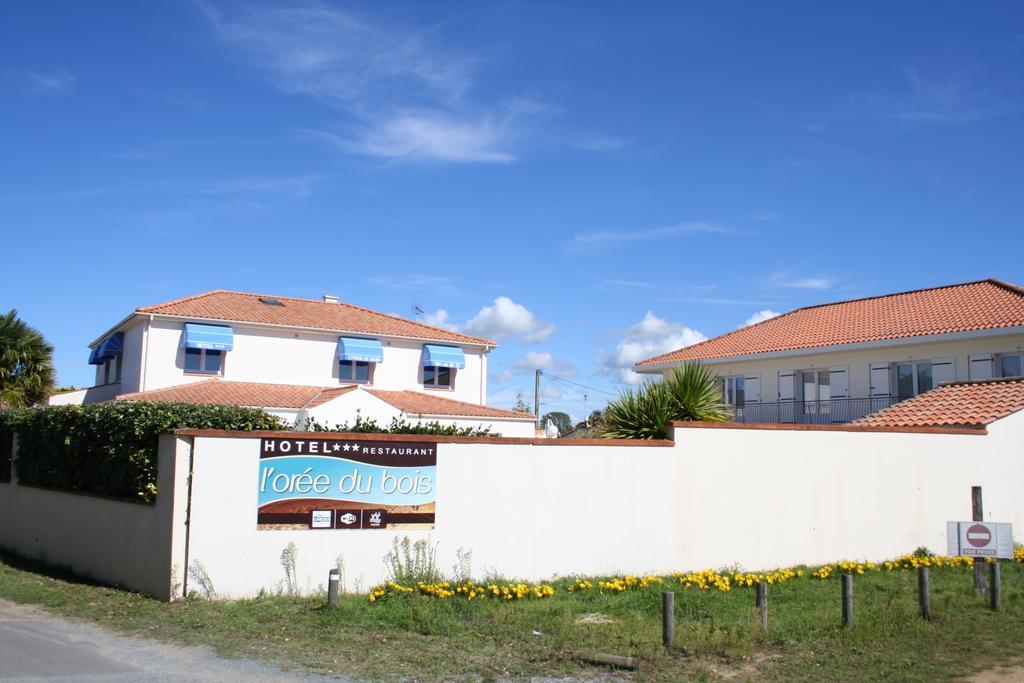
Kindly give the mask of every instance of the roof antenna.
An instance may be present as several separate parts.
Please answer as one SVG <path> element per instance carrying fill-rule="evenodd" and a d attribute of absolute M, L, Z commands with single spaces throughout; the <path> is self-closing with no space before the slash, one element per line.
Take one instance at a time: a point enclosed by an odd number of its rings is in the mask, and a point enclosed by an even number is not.
<path fill-rule="evenodd" d="M 413 307 L 414 319 L 418 320 L 424 315 L 424 311 L 418 304 L 414 304 Z"/>

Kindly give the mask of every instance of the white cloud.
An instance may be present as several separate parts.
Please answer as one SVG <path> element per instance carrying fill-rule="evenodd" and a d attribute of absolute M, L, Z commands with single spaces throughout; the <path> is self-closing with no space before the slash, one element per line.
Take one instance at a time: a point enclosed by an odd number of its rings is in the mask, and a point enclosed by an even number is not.
<path fill-rule="evenodd" d="M 704 334 L 685 325 L 664 320 L 649 310 L 642 320 L 628 328 L 623 338 L 612 353 L 602 358 L 602 374 L 618 376 L 619 381 L 628 384 L 639 384 L 647 378 L 632 371 L 632 367 L 641 360 L 698 343 L 707 339 Z"/>
<path fill-rule="evenodd" d="M 469 96 L 475 81 L 476 63 L 443 47 L 440 33 L 443 22 L 424 28 L 381 24 L 346 9 L 311 3 L 285 7 L 243 6 L 230 13 L 195 0 L 219 39 L 243 60 L 266 73 L 270 82 L 282 92 L 316 97 L 344 114 L 343 118 L 322 130 L 305 131 L 351 153 L 394 160 L 490 163 L 505 163 L 516 159 L 511 146 L 524 124 L 522 117 L 540 112 L 544 107 L 511 98 L 493 106 L 476 106 Z"/>
<path fill-rule="evenodd" d="M 768 309 L 764 309 L 753 314 L 743 323 L 739 326 L 740 328 L 749 326 L 781 315 L 781 313 Z"/>
<path fill-rule="evenodd" d="M 545 341 L 551 337 L 555 330 L 554 324 L 541 322 L 524 306 L 515 302 L 510 297 L 502 296 L 495 299 L 492 306 L 485 306 L 471 319 L 459 328 L 466 333 L 486 338 L 498 340 L 508 337 L 518 337 L 527 343 L 535 343 Z"/>
<path fill-rule="evenodd" d="M 403 113 L 394 117 L 375 120 L 353 137 L 320 131 L 311 131 L 345 150 L 369 156 L 392 159 L 427 160 L 431 159 L 454 162 L 509 162 L 515 159 L 514 155 L 503 149 L 509 136 L 507 130 L 507 121 L 496 121 L 488 114 L 481 118 L 458 117 L 445 112 Z"/>
<path fill-rule="evenodd" d="M 402 290 L 412 290 L 442 295 L 452 295 L 457 293 L 457 289 L 448 277 L 419 273 L 402 273 L 396 274 L 392 273 L 373 277 L 368 281 L 373 285 L 389 289 Z M 445 311 L 441 310 L 436 313 L 442 313 L 447 316 Z M 428 316 L 432 314 L 424 314 Z"/>
<path fill-rule="evenodd" d="M 34 91 L 40 93 L 53 93 L 64 92 L 70 89 L 76 79 L 71 73 L 64 69 L 60 69 L 51 73 L 44 73 L 36 71 L 28 71 L 26 75 Z"/>
<path fill-rule="evenodd" d="M 734 231 L 725 227 L 705 222 L 687 222 L 679 224 L 651 229 L 628 231 L 599 231 L 575 234 L 569 246 L 577 249 L 586 248 L 595 248 L 633 242 L 646 241 L 703 233 L 729 233 Z"/>
<path fill-rule="evenodd" d="M 419 318 L 419 322 L 430 326 L 450 329 L 452 326 L 449 320 L 449 313 L 444 309 L 439 309 L 434 312 L 426 312 Z"/>
<path fill-rule="evenodd" d="M 829 289 L 836 284 L 837 279 L 833 277 L 821 275 L 810 277 L 792 277 L 787 273 L 776 273 L 771 276 L 770 280 L 771 284 L 778 287 L 822 290 Z"/>

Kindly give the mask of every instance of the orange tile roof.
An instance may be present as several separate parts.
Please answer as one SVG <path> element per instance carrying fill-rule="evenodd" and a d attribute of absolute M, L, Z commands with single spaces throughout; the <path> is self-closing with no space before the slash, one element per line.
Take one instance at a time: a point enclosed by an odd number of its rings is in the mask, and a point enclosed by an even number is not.
<path fill-rule="evenodd" d="M 368 389 L 369 393 L 410 415 L 448 416 L 535 420 L 532 414 L 486 406 L 460 401 L 440 396 L 412 391 L 396 391 Z"/>
<path fill-rule="evenodd" d="M 856 420 L 851 424 L 889 427 L 982 427 L 1024 408 L 1024 378 L 1007 378 L 1003 379 L 947 383 L 925 393 Z"/>
<path fill-rule="evenodd" d="M 140 392 L 117 395 L 116 400 L 131 401 L 166 401 L 199 404 L 214 404 L 272 408 L 299 409 L 305 407 L 314 407 L 355 389 L 354 385 L 327 388 L 311 386 L 226 381 L 214 378 L 193 383 Z"/>
<path fill-rule="evenodd" d="M 636 367 L 641 368 L 688 361 L 720 358 L 939 334 L 1024 326 L 1024 290 L 1015 285 L 990 279 L 980 281 L 801 308 L 756 324 L 674 351 L 641 361 Z"/>
<path fill-rule="evenodd" d="M 494 341 L 469 336 L 407 320 L 399 317 L 380 313 L 342 302 L 333 303 L 282 296 L 216 290 L 156 305 L 137 308 L 136 313 L 152 313 L 189 318 L 261 323 L 364 334 L 378 334 L 437 341 L 496 346 Z M 277 299 L 282 305 L 267 305 L 261 299 Z"/>

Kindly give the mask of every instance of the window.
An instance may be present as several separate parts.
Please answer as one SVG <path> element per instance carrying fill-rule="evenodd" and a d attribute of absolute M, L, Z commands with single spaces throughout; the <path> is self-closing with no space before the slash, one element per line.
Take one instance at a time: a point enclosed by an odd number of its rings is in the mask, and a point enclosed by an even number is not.
<path fill-rule="evenodd" d="M 895 368 L 897 399 L 902 400 L 933 389 L 932 363 L 928 361 L 922 362 L 896 363 Z"/>
<path fill-rule="evenodd" d="M 372 364 L 364 361 L 353 361 L 341 360 L 339 366 L 339 376 L 341 381 L 357 383 L 371 383 L 372 373 Z"/>
<path fill-rule="evenodd" d="M 1022 371 L 1024 371 L 1024 365 L 1021 354 L 1003 354 L 998 357 L 998 368 L 1000 377 L 1015 377 L 1022 376 Z"/>
<path fill-rule="evenodd" d="M 802 405 L 804 414 L 829 413 L 831 408 L 831 395 L 830 372 L 828 368 L 799 371 L 802 393 Z"/>
<path fill-rule="evenodd" d="M 725 377 L 720 379 L 720 384 L 726 404 L 730 406 L 737 406 L 741 407 L 745 404 L 746 392 L 746 383 L 744 377 Z"/>
<path fill-rule="evenodd" d="M 454 379 L 455 372 L 454 368 L 435 366 L 424 366 L 423 370 L 424 386 L 430 388 L 452 388 Z"/>
<path fill-rule="evenodd" d="M 211 374 L 221 374 L 223 366 L 223 352 L 219 350 L 187 348 L 185 350 L 185 364 L 184 368 L 186 373 Z"/>
<path fill-rule="evenodd" d="M 122 358 L 119 354 L 117 357 L 108 360 L 104 362 L 102 367 L 103 379 L 103 384 L 111 384 L 120 382 L 121 376 Z"/>

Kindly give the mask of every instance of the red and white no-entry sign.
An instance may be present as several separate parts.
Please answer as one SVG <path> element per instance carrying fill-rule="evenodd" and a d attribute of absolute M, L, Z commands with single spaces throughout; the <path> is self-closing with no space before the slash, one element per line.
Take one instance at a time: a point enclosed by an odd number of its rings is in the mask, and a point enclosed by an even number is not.
<path fill-rule="evenodd" d="M 971 521 L 973 522 L 948 522 L 947 527 L 947 533 L 949 554 L 970 557 L 1009 559 L 1013 559 L 1013 540 L 1011 524 Z"/>
<path fill-rule="evenodd" d="M 966 530 L 966 539 L 970 545 L 976 548 L 987 548 L 992 542 L 992 534 L 987 526 L 980 524 L 974 524 Z"/>

